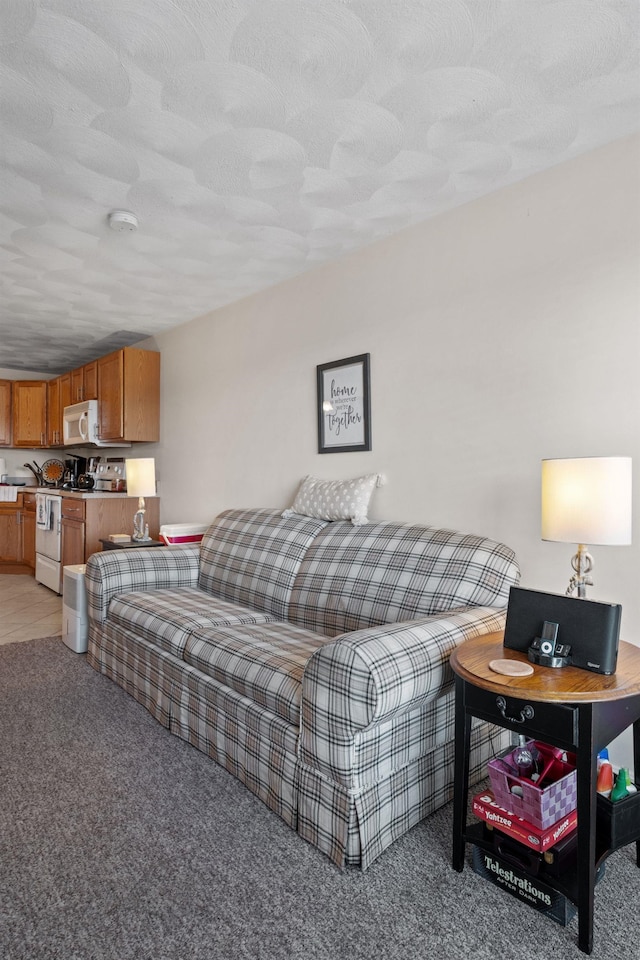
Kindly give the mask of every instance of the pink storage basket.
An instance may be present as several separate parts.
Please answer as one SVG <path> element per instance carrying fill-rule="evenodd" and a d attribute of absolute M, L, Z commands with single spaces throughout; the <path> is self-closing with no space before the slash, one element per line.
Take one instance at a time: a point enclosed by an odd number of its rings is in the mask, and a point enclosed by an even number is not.
<path fill-rule="evenodd" d="M 548 760 L 552 762 L 541 787 L 528 778 L 520 777 L 509 771 L 509 767 L 515 768 L 513 757 L 515 748 L 489 762 L 488 767 L 492 790 L 496 801 L 503 809 L 524 819 L 541 828 L 548 828 L 576 808 L 577 802 L 577 778 L 575 766 L 575 755 L 565 753 L 566 760 L 561 759 L 563 752 L 559 749 L 537 741 L 529 741 L 534 744 L 541 756 L 541 764 L 545 765 Z M 522 791 L 522 797 L 512 792 L 513 786 L 519 786 Z"/>

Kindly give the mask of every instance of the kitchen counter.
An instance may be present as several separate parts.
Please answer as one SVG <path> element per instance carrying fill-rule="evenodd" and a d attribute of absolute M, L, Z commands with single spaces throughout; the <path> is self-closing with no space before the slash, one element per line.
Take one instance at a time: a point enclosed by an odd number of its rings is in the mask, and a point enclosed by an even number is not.
<path fill-rule="evenodd" d="M 122 499 L 131 499 L 131 495 L 126 492 L 90 491 L 82 491 L 66 490 L 59 488 L 45 487 L 20 488 L 23 489 L 28 489 L 34 492 L 44 494 L 62 496 L 73 499 L 90 500 L 107 499 L 111 500 Z M 145 501 L 155 499 L 155 497 L 145 497 Z"/>

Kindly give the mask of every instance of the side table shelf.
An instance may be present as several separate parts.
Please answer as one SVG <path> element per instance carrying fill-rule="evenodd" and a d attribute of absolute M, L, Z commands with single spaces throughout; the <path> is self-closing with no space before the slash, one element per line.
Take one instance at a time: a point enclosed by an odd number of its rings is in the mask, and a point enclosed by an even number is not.
<path fill-rule="evenodd" d="M 142 541 L 111 541 L 107 538 L 99 540 L 104 550 L 142 548 L 157 547 L 162 547 L 166 545 L 163 541 L 150 540 Z"/>
<path fill-rule="evenodd" d="M 545 885 L 553 889 L 577 906 L 578 902 L 578 866 L 568 868 L 559 878 L 546 873 L 542 879 Z M 495 849 L 491 842 L 486 839 L 482 822 L 468 824 L 464 834 L 465 843 L 469 843 L 489 852 L 495 854 Z M 602 841 L 596 840 L 596 857 L 595 861 L 596 873 L 606 860 L 609 855 L 613 853 L 614 849 L 607 848 Z"/>
<path fill-rule="evenodd" d="M 597 795 L 596 814 L 596 857 L 600 846 L 605 850 L 607 855 L 640 838 L 640 785 L 636 784 L 638 792 L 613 804 L 607 797 Z M 635 776 L 636 782 L 640 777 L 640 772 L 636 766 Z"/>
<path fill-rule="evenodd" d="M 594 889 L 599 868 L 613 851 L 635 841 L 637 863 L 640 868 L 640 792 L 616 804 L 596 799 L 597 753 L 632 724 L 635 778 L 640 780 L 640 648 L 626 642 L 620 644 L 616 673 L 608 677 L 570 666 L 558 669 L 535 666 L 533 674 L 526 677 L 507 677 L 493 673 L 489 667 L 490 660 L 507 658 L 527 663 L 526 653 L 504 649 L 501 632 L 468 640 L 454 651 L 450 660 L 456 681 L 455 785 L 453 827 L 453 869 L 463 871 L 466 842 L 487 850 L 491 847 L 484 834 L 482 823 L 467 825 L 470 731 L 472 718 L 476 717 L 572 752 L 576 757 L 577 785 L 577 865 L 560 876 L 544 876 L 544 883 L 578 906 L 578 948 L 589 954 L 593 947 Z"/>

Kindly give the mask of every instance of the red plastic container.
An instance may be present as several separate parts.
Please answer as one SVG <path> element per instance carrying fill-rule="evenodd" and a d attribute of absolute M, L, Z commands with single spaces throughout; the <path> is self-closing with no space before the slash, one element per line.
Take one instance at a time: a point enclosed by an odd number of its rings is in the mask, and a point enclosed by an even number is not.
<path fill-rule="evenodd" d="M 177 524 L 161 525 L 159 533 L 159 538 L 164 541 L 166 545 L 180 545 L 198 543 L 202 540 L 203 536 L 207 529 L 208 524 L 204 524 L 187 523 L 185 524 Z"/>

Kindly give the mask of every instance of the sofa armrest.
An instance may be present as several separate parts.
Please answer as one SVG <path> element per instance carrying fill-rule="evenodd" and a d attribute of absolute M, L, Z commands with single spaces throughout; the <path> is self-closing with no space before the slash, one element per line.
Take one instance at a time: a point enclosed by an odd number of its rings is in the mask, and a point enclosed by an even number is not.
<path fill-rule="evenodd" d="M 86 581 L 89 619 L 100 622 L 106 621 L 110 600 L 117 594 L 139 590 L 162 589 L 198 585 L 200 546 L 157 548 L 149 549 L 133 548 L 129 550 L 111 550 L 94 554 L 87 560 Z"/>
<path fill-rule="evenodd" d="M 458 609 L 418 620 L 389 624 L 341 635 L 315 652 L 306 665 L 303 678 L 301 721 L 301 754 L 306 763 L 317 766 L 327 774 L 342 772 L 355 737 L 401 714 L 412 710 L 447 693 L 453 686 L 453 673 L 449 664 L 449 657 L 454 648 L 469 638 L 504 630 L 506 610 L 490 607 L 474 607 Z"/>

